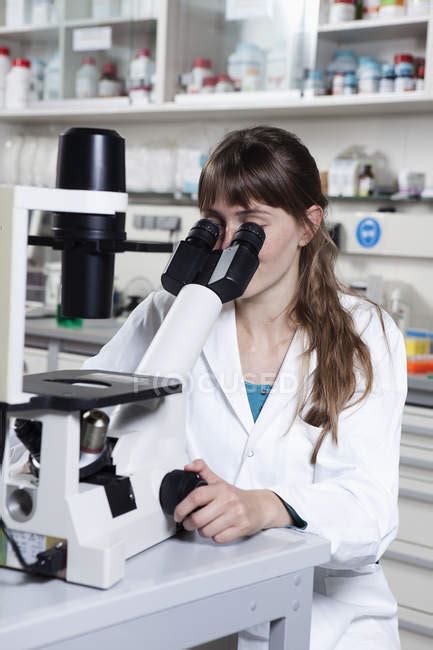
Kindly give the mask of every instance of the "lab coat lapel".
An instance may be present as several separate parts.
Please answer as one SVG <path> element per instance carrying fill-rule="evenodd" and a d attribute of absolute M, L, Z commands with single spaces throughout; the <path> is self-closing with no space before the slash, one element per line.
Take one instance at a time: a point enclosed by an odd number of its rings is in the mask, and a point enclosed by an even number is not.
<path fill-rule="evenodd" d="M 244 384 L 239 352 L 236 326 L 235 305 L 232 301 L 225 304 L 218 319 L 213 327 L 204 347 L 203 352 L 212 372 L 217 380 L 220 388 L 224 394 L 234 413 L 242 425 L 247 435 L 253 427 L 254 423 Z"/>
<path fill-rule="evenodd" d="M 287 426 L 291 423 L 293 417 L 295 416 L 298 403 L 301 376 L 305 372 L 306 377 L 309 375 L 314 363 L 313 354 L 311 357 L 309 369 L 303 368 L 303 353 L 305 350 L 305 336 L 299 328 L 295 334 L 285 356 L 277 377 L 260 413 L 250 433 L 250 445 L 255 443 L 273 423 L 282 409 L 287 409 Z"/>

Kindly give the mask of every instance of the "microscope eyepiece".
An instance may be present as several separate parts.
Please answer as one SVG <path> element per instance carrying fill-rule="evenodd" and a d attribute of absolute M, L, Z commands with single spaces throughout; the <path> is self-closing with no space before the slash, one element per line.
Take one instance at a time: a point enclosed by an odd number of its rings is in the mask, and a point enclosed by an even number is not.
<path fill-rule="evenodd" d="M 233 241 L 231 242 L 231 246 L 238 244 L 242 245 L 246 245 L 252 248 L 253 252 L 259 254 L 265 239 L 265 234 L 262 227 L 252 222 L 246 222 L 237 229 Z"/>
<path fill-rule="evenodd" d="M 216 224 L 206 219 L 199 219 L 190 230 L 186 239 L 186 241 L 200 247 L 205 247 L 209 250 L 212 250 L 219 236 L 219 230 Z"/>

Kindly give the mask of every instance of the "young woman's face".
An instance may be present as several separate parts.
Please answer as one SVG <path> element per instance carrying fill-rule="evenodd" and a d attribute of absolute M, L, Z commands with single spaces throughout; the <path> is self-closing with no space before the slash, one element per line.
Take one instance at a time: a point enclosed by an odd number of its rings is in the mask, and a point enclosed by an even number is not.
<path fill-rule="evenodd" d="M 229 205 L 218 199 L 211 208 L 203 211 L 202 217 L 210 220 L 217 224 L 220 229 L 220 236 L 214 249 L 224 249 L 229 246 L 237 229 L 246 221 L 253 222 L 261 226 L 264 230 L 266 238 L 259 255 L 260 265 L 243 295 L 244 298 L 255 296 L 287 278 L 290 271 L 297 273 L 300 249 L 305 232 L 304 228 L 298 224 L 293 217 L 282 209 L 273 207 L 257 202 L 253 202 L 248 209 L 238 206 Z"/>

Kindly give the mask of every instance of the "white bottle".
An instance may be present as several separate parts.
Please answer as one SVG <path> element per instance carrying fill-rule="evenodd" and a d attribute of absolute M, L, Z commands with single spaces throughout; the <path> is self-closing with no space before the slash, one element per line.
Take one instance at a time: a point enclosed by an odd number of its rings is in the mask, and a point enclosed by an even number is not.
<path fill-rule="evenodd" d="M 261 89 L 263 85 L 264 57 L 263 50 L 254 44 L 241 42 L 237 45 L 235 50 L 228 58 L 228 73 L 233 81 L 236 90 L 254 90 Z"/>
<path fill-rule="evenodd" d="M 5 100 L 6 78 L 11 66 L 10 65 L 10 53 L 9 48 L 1 47 L 0 50 L 0 108 L 4 108 Z"/>
<path fill-rule="evenodd" d="M 46 101 L 55 101 L 60 99 L 60 60 L 58 51 L 50 60 L 46 68 L 45 75 L 43 95 L 43 99 Z"/>
<path fill-rule="evenodd" d="M 22 26 L 28 24 L 29 20 L 29 7 L 28 0 L 6 0 L 6 4 L 5 21 L 6 26 Z"/>
<path fill-rule="evenodd" d="M 95 19 L 107 19 L 120 16 L 120 0 L 92 0 L 92 17 Z"/>
<path fill-rule="evenodd" d="M 133 17 L 136 19 L 149 19 L 156 18 L 158 13 L 158 0 L 133 0 Z"/>
<path fill-rule="evenodd" d="M 83 62 L 82 66 L 78 69 L 76 76 L 75 89 L 75 94 L 77 98 L 87 98 L 96 97 L 98 94 L 98 89 L 99 75 L 95 60 L 91 57 L 86 57 Z"/>
<path fill-rule="evenodd" d="M 150 81 L 153 70 L 153 62 L 151 58 L 151 53 L 148 48 L 140 49 L 130 63 L 130 75 L 131 86 L 137 87 L 139 85 L 150 85 Z"/>
<path fill-rule="evenodd" d="M 410 324 L 410 308 L 408 304 L 402 300 L 401 290 L 399 288 L 395 288 L 391 293 L 390 300 L 390 313 L 400 330 L 404 332 L 409 328 Z"/>
<path fill-rule="evenodd" d="M 6 107 L 9 109 L 18 109 L 26 107 L 29 99 L 30 79 L 30 72 L 31 62 L 27 59 L 23 59 L 19 58 L 12 61 L 12 66 L 6 77 Z"/>
<path fill-rule="evenodd" d="M 266 90 L 281 90 L 287 88 L 287 49 L 286 44 L 283 42 L 276 45 L 267 53 L 266 64 Z"/>
<path fill-rule="evenodd" d="M 44 25 L 49 24 L 53 21 L 54 7 L 53 8 L 54 3 L 53 0 L 31 0 L 31 25 Z"/>

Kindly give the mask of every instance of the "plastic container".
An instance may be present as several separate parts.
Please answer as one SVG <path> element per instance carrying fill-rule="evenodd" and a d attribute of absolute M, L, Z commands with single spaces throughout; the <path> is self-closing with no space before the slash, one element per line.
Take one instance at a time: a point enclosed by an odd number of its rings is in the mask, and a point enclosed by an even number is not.
<path fill-rule="evenodd" d="M 214 77 L 206 77 L 203 81 L 203 83 L 200 92 L 203 93 L 214 93 L 217 83 L 217 79 L 214 75 Z"/>
<path fill-rule="evenodd" d="M 287 73 L 287 47 L 285 43 L 280 43 L 273 48 L 267 53 L 266 62 L 266 90 L 278 90 L 287 89 L 288 84 Z"/>
<path fill-rule="evenodd" d="M 61 82 L 60 73 L 60 60 L 58 52 L 50 59 L 46 68 L 45 73 L 43 95 L 43 99 L 47 101 L 55 101 L 60 99 L 60 86 Z"/>
<path fill-rule="evenodd" d="M 5 104 L 7 108 L 22 108 L 27 106 L 29 100 L 30 80 L 30 73 L 31 63 L 29 59 L 17 58 L 12 61 L 12 66 L 6 77 L 6 89 Z"/>
<path fill-rule="evenodd" d="M 415 72 L 415 60 L 412 54 L 404 53 L 399 53 L 394 56 L 395 72 L 397 76 L 401 74 L 401 71 L 403 68 L 405 75 L 409 69 L 408 66 L 410 65 L 413 76 Z"/>
<path fill-rule="evenodd" d="M 335 95 L 343 95 L 344 93 L 344 77 L 345 77 L 344 73 L 339 72 L 334 75 L 333 79 L 332 88 L 332 94 Z"/>
<path fill-rule="evenodd" d="M 191 82 L 188 88 L 188 92 L 193 93 L 197 93 L 201 92 L 203 85 L 204 80 L 209 77 L 214 77 L 214 73 L 212 67 L 212 61 L 209 59 L 200 57 L 195 59 L 193 65 L 191 75 Z"/>
<path fill-rule="evenodd" d="M 414 91 L 416 87 L 416 80 L 414 74 L 414 68 L 413 64 L 409 63 L 400 63 L 398 67 L 398 73 L 396 74 L 395 85 L 395 92 L 403 92 Z"/>
<path fill-rule="evenodd" d="M 406 331 L 409 325 L 410 321 L 410 314 L 411 310 L 409 304 L 404 300 L 402 295 L 402 291 L 397 286 L 391 293 L 390 298 L 390 302 L 389 311 L 394 320 L 401 331 L 404 332 Z"/>
<path fill-rule="evenodd" d="M 318 95 L 325 95 L 326 91 L 323 72 L 320 70 L 309 70 L 306 78 L 304 82 L 303 92 L 303 96 L 307 98 L 311 98 Z"/>
<path fill-rule="evenodd" d="M 120 16 L 121 12 L 120 4 L 120 0 L 92 0 L 92 17 L 96 19 L 105 19 Z"/>
<path fill-rule="evenodd" d="M 353 72 L 346 72 L 344 76 L 343 95 L 352 95 L 357 93 L 357 87 L 358 83 L 356 74 Z"/>
<path fill-rule="evenodd" d="M 10 59 L 10 53 L 9 48 L 5 47 L 1 47 L 0 50 L 0 107 L 4 107 L 5 101 L 6 78 L 11 66 Z"/>
<path fill-rule="evenodd" d="M 31 16 L 30 20 L 33 25 L 44 25 L 53 23 L 57 16 L 55 10 L 55 4 L 54 0 L 32 0 L 31 5 Z"/>
<path fill-rule="evenodd" d="M 234 85 L 232 80 L 228 74 L 222 74 L 217 76 L 217 82 L 215 88 L 215 92 L 234 92 Z"/>
<path fill-rule="evenodd" d="M 98 94 L 99 75 L 95 60 L 91 57 L 86 57 L 77 72 L 75 84 L 75 94 L 77 98 L 87 98 L 96 97 Z"/>
<path fill-rule="evenodd" d="M 43 60 L 33 57 L 31 60 L 30 77 L 29 102 L 34 102 L 41 101 L 43 98 L 44 83 L 46 66 L 45 62 Z"/>
<path fill-rule="evenodd" d="M 408 373 L 413 374 L 425 374 L 433 371 L 433 354 L 427 354 L 423 355 L 419 355 L 409 356 L 407 359 L 407 369 Z"/>
<path fill-rule="evenodd" d="M 407 6 L 407 16 L 428 16 L 430 9 L 430 4 L 431 0 L 408 0 L 406 4 Z"/>
<path fill-rule="evenodd" d="M 98 87 L 98 93 L 100 97 L 113 97 L 121 95 L 122 87 L 122 83 L 117 76 L 117 67 L 115 63 L 111 62 L 106 62 L 103 66 L 101 78 Z"/>
<path fill-rule="evenodd" d="M 136 87 L 143 86 L 147 86 L 151 85 L 151 77 L 153 72 L 154 66 L 151 56 L 151 51 L 147 48 L 143 48 L 136 53 L 130 64 L 130 71 L 129 75 L 132 86 Z"/>
<path fill-rule="evenodd" d="M 151 99 L 151 86 L 147 85 L 143 85 L 133 86 L 129 89 L 129 98 L 132 105 L 140 104 L 149 103 Z"/>
<path fill-rule="evenodd" d="M 251 89 L 254 85 L 256 90 L 263 87 L 264 65 L 264 51 L 259 47 L 250 43 L 239 43 L 233 53 L 228 56 L 228 74 L 233 81 L 235 90 Z"/>
<path fill-rule="evenodd" d="M 358 91 L 360 94 L 367 93 L 376 93 L 379 89 L 379 81 L 381 77 L 381 66 L 376 60 L 369 57 L 360 57 L 357 75 L 358 73 Z"/>
<path fill-rule="evenodd" d="M 425 66 L 422 62 L 418 67 L 417 69 L 416 80 L 416 88 L 414 88 L 418 91 L 423 91 L 425 88 L 424 78 L 425 74 Z"/>
<path fill-rule="evenodd" d="M 379 17 L 383 19 L 401 17 L 405 15 L 405 0 L 380 0 Z"/>
<path fill-rule="evenodd" d="M 376 20 L 379 16 L 380 0 L 363 0 L 362 14 L 362 18 L 366 20 Z"/>
<path fill-rule="evenodd" d="M 407 356 L 431 354 L 431 333 L 425 330 L 407 329 L 405 332 L 405 343 Z"/>
<path fill-rule="evenodd" d="M 380 79 L 379 86 L 379 93 L 387 93 L 394 92 L 395 88 L 395 69 L 393 64 L 386 63 L 382 65 L 382 75 Z"/>
<path fill-rule="evenodd" d="M 6 26 L 22 26 L 28 24 L 30 18 L 28 0 L 6 0 L 5 17 L 5 22 Z"/>
<path fill-rule="evenodd" d="M 343 22 L 355 20 L 356 16 L 356 4 L 355 0 L 332 0 L 331 2 L 329 16 L 329 22 L 333 24 L 337 24 Z"/>

